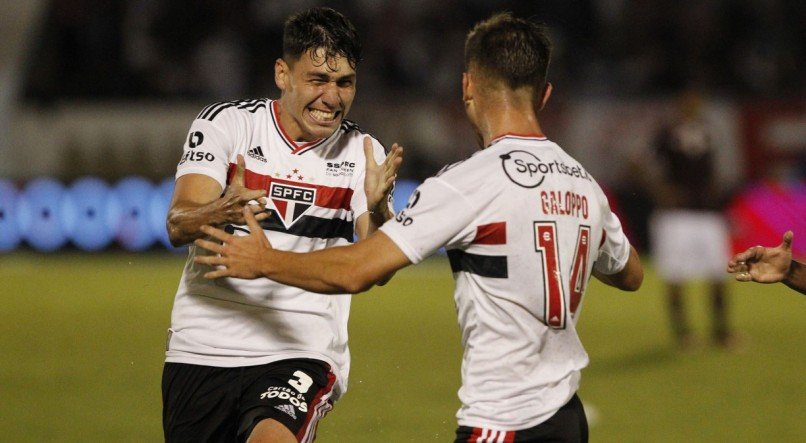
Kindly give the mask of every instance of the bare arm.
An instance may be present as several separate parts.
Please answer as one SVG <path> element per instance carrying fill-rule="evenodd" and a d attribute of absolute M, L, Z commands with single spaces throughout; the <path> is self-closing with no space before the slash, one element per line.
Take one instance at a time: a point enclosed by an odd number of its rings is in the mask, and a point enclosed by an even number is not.
<path fill-rule="evenodd" d="M 594 269 L 593 275 L 598 279 L 604 283 L 622 290 L 629 291 L 635 291 L 639 289 L 643 280 L 643 269 L 637 251 L 630 245 L 630 255 L 627 262 L 622 270 L 614 274 L 608 275 L 600 273 Z"/>
<path fill-rule="evenodd" d="M 212 178 L 201 174 L 190 174 L 180 177 L 176 183 L 166 222 L 170 241 L 175 247 L 186 244 L 205 235 L 199 228 L 205 224 L 219 226 L 228 223 L 245 224 L 241 210 L 250 200 L 256 200 L 265 196 L 265 190 L 252 190 L 245 188 L 243 183 L 244 167 L 243 159 L 239 154 L 238 158 L 239 166 L 234 177 L 223 196 L 220 184 Z M 268 217 L 263 207 L 256 205 L 251 205 L 252 212 L 257 213 L 258 221 Z"/>
<path fill-rule="evenodd" d="M 304 254 L 275 250 L 259 227 L 255 218 L 247 209 L 243 212 L 251 233 L 245 236 L 235 236 L 209 226 L 202 227 L 202 231 L 223 243 L 199 239 L 194 243 L 198 246 L 209 250 L 219 255 L 199 256 L 195 258 L 196 263 L 224 267 L 205 273 L 206 278 L 235 277 L 248 279 L 266 277 L 283 284 L 299 287 L 312 292 L 336 294 L 364 292 L 378 282 L 386 280 L 396 271 L 411 263 L 394 242 L 382 232 L 375 233 L 365 240 L 350 246 L 336 247 Z"/>
<path fill-rule="evenodd" d="M 736 255 L 729 261 L 727 271 L 736 274 L 736 280 L 744 282 L 753 281 L 761 283 L 771 283 L 780 282 L 801 293 L 806 294 L 806 265 L 797 261 L 792 258 L 791 246 L 793 239 L 793 231 L 787 231 L 783 237 L 782 243 L 776 247 L 770 247 L 756 246 Z"/>

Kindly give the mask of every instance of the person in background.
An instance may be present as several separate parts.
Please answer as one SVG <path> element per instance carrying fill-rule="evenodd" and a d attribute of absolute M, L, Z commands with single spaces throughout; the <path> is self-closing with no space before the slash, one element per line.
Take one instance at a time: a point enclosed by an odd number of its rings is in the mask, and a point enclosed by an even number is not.
<path fill-rule="evenodd" d="M 716 346 L 729 348 L 737 344 L 729 323 L 728 296 L 725 283 L 724 264 L 729 255 L 729 233 L 727 221 L 721 210 L 725 199 L 716 177 L 716 152 L 713 138 L 702 113 L 702 97 L 695 89 L 686 89 L 677 99 L 678 115 L 672 123 L 662 128 L 657 138 L 655 154 L 661 171 L 659 177 L 650 179 L 655 206 L 649 224 L 651 251 L 659 274 L 665 284 L 672 330 L 677 345 L 686 350 L 695 345 L 696 339 L 691 330 L 684 303 L 684 288 L 698 280 L 706 280 L 710 295 L 711 337 Z"/>

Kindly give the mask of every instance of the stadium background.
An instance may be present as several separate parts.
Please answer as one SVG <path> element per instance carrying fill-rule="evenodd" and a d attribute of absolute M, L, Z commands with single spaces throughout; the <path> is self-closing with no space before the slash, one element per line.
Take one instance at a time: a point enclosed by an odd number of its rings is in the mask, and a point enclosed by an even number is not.
<path fill-rule="evenodd" d="M 784 229 L 796 230 L 796 255 L 806 256 L 806 104 L 803 73 L 806 12 L 802 2 L 737 0 L 673 1 L 590 0 L 586 1 L 285 1 L 33 0 L 0 4 L 0 250 L 0 328 L 0 433 L 15 441 L 159 441 L 160 433 L 159 381 L 164 333 L 182 260 L 181 253 L 169 253 L 156 235 L 177 161 L 192 117 L 209 102 L 247 97 L 276 97 L 270 70 L 280 50 L 281 22 L 294 11 L 322 3 L 338 8 L 354 21 L 365 42 L 364 61 L 359 68 L 358 96 L 350 117 L 387 144 L 398 141 L 408 148 L 401 177 L 417 183 L 446 163 L 466 157 L 476 148 L 459 99 L 463 38 L 470 25 L 493 11 L 507 9 L 549 24 L 556 47 L 550 76 L 556 90 L 543 120 L 548 136 L 570 150 L 608 190 L 636 245 L 646 251 L 646 220 L 653 207 L 634 169 L 652 171 L 651 145 L 657 128 L 674 112 L 674 95 L 684 84 L 695 84 L 706 96 L 706 113 L 718 141 L 721 185 L 730 195 L 735 248 L 779 242 Z M 732 308 L 737 328 L 747 336 L 740 354 L 730 354 L 703 347 L 688 355 L 676 351 L 669 341 L 661 290 L 648 258 L 648 284 L 637 294 L 617 294 L 594 282 L 579 326 L 593 362 L 584 373 L 582 395 L 590 409 L 593 441 L 797 441 L 806 431 L 799 414 L 805 406 L 802 299 L 781 286 L 732 285 Z M 400 274 L 392 284 L 356 298 L 350 326 L 354 361 L 350 392 L 322 425 L 320 441 L 448 441 L 454 426 L 460 349 L 452 305 L 449 267 L 438 257 Z M 705 300 L 697 286 L 689 292 L 696 325 L 706 333 Z M 94 217 L 92 227 L 75 208 L 92 200 L 108 218 Z M 90 253 L 80 236 L 102 250 Z"/>

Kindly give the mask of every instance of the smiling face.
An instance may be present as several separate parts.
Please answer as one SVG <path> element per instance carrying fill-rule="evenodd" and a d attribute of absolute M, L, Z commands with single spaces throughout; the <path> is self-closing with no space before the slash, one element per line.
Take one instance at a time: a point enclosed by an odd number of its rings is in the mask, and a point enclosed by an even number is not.
<path fill-rule="evenodd" d="M 275 82 L 281 91 L 280 104 L 281 109 L 280 120 L 287 134 L 295 141 L 311 141 L 330 136 L 339 126 L 349 111 L 355 95 L 356 72 L 346 58 L 337 56 L 326 59 L 321 48 L 316 50 L 308 50 L 295 60 L 278 59 L 275 64 Z"/>

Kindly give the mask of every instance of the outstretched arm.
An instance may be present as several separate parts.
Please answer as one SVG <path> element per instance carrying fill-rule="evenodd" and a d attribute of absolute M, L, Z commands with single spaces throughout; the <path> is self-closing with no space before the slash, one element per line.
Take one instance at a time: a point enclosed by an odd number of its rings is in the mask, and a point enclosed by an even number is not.
<path fill-rule="evenodd" d="M 727 271 L 735 274 L 736 280 L 744 282 L 751 281 L 762 283 L 770 283 L 781 282 L 801 293 L 806 294 L 806 266 L 802 263 L 792 259 L 791 245 L 793 240 L 793 231 L 787 231 L 783 237 L 782 243 L 775 248 L 759 246 L 752 247 L 736 255 L 729 261 Z"/>
<path fill-rule="evenodd" d="M 243 213 L 251 234 L 244 236 L 232 235 L 210 226 L 203 226 L 200 230 L 222 243 L 199 239 L 195 241 L 196 245 L 213 252 L 218 255 L 198 256 L 193 260 L 197 263 L 219 267 L 205 274 L 206 278 L 234 277 L 250 279 L 265 277 L 280 283 L 298 287 L 312 292 L 336 294 L 364 292 L 378 282 L 385 280 L 396 271 L 411 263 L 393 241 L 382 232 L 377 232 L 361 242 L 349 246 L 335 247 L 309 253 L 294 253 L 273 249 L 249 208 L 244 208 Z"/>
<path fill-rule="evenodd" d="M 167 229 L 171 243 L 175 246 L 186 244 L 204 235 L 200 229 L 204 224 L 219 226 L 229 223 L 245 224 L 241 210 L 244 206 L 251 208 L 252 212 L 257 214 L 258 220 L 263 220 L 268 216 L 263 205 L 248 205 L 248 201 L 260 199 L 266 195 L 266 190 L 252 190 L 245 188 L 244 177 L 245 164 L 242 156 L 238 154 L 238 166 L 232 181 L 222 196 L 222 189 L 218 182 L 210 177 L 200 174 L 189 174 L 181 177 L 177 180 L 167 218 Z"/>

